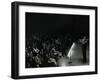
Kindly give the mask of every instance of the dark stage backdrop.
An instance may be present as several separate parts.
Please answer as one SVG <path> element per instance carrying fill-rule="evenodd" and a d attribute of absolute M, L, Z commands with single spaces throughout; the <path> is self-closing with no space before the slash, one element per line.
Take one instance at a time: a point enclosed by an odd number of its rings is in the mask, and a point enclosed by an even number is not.
<path fill-rule="evenodd" d="M 77 15 L 61 14 L 55 14 L 39 13 L 32 13 L 26 12 L 26 39 L 32 38 L 30 37 L 35 33 L 45 34 L 49 34 L 52 35 L 52 34 L 60 36 L 58 35 L 62 34 L 65 35 L 69 35 L 74 39 L 81 37 L 83 37 L 85 34 L 88 38 L 89 34 L 89 16 L 87 15 Z"/>

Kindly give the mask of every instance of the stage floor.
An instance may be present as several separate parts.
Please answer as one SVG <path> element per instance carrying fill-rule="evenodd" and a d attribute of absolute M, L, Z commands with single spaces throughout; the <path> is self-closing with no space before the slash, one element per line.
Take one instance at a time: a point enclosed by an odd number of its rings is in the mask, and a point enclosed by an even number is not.
<path fill-rule="evenodd" d="M 73 43 L 70 49 L 69 50 L 68 54 L 65 54 L 67 55 L 59 59 L 59 66 L 76 66 L 85 65 L 89 65 L 89 49 L 87 45 L 87 49 L 86 52 L 87 62 L 85 63 L 83 63 L 83 57 L 82 50 L 82 46 L 79 44 Z"/>

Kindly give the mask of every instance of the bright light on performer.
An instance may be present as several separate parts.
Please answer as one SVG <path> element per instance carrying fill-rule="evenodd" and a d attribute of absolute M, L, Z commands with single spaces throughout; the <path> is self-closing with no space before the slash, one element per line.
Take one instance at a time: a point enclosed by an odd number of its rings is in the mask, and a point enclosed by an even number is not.
<path fill-rule="evenodd" d="M 71 61 L 71 57 L 72 57 L 74 53 L 75 43 L 73 42 L 71 47 L 70 47 L 69 51 L 67 55 L 69 55 L 67 57 L 63 57 L 59 59 L 59 66 L 63 67 L 64 66 L 69 66 L 69 64 L 73 63 Z"/>
<path fill-rule="evenodd" d="M 69 63 L 72 63 L 72 58 L 70 57 L 72 57 L 74 53 L 73 54 L 74 50 L 75 44 L 74 41 L 70 49 L 69 50 L 67 57 L 70 59 Z"/>

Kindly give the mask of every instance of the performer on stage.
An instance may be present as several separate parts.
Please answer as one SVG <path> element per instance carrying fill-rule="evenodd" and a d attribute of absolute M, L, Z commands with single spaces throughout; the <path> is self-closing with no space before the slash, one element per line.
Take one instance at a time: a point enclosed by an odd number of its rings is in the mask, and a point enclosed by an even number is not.
<path fill-rule="evenodd" d="M 87 40 L 85 35 L 82 40 L 81 38 L 82 47 L 83 57 L 83 63 L 86 63 L 87 61 L 86 51 L 87 49 L 87 44 L 88 38 Z"/>

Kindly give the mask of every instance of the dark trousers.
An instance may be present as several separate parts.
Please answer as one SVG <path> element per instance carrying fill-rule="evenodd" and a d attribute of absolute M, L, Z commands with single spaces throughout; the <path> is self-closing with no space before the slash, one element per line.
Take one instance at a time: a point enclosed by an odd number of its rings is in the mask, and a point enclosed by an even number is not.
<path fill-rule="evenodd" d="M 83 62 L 84 64 L 87 60 L 86 56 L 86 52 L 87 44 L 83 44 L 82 46 L 83 58 Z"/>

